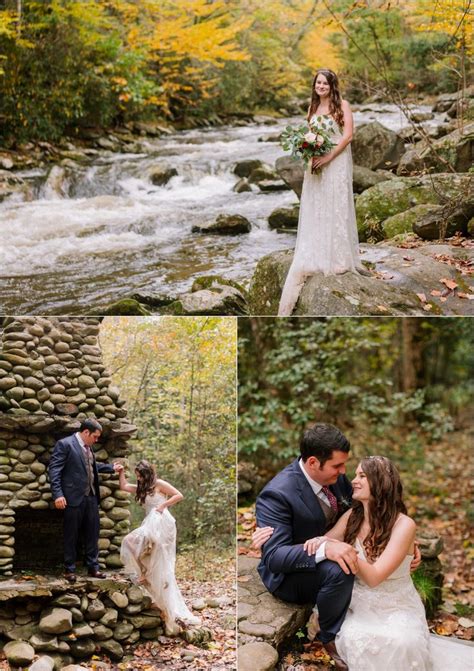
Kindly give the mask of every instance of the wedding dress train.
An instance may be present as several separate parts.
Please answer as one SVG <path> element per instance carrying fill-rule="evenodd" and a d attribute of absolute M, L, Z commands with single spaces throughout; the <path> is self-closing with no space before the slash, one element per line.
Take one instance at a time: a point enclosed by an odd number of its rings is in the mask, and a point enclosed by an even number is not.
<path fill-rule="evenodd" d="M 401 564 L 388 578 L 375 588 L 369 587 L 356 577 L 350 606 L 342 627 L 335 640 L 338 652 L 348 665 L 350 671 L 473 671 L 474 647 L 464 642 L 430 635 L 426 621 L 424 607 L 411 579 L 410 570 L 412 555 L 408 555 Z M 366 558 L 361 544 L 357 538 L 355 547 L 361 558 Z"/>
<path fill-rule="evenodd" d="M 320 272 L 326 275 L 341 274 L 348 271 L 355 272 L 359 269 L 364 270 L 359 259 L 358 244 L 358 237 L 352 186 L 352 161 L 350 143 L 339 155 L 319 170 L 316 174 L 311 174 L 311 163 L 305 172 L 300 205 L 300 211 L 296 244 L 293 260 L 284 285 L 278 312 L 278 316 L 291 316 L 306 278 L 310 275 Z M 336 144 L 341 140 L 342 134 L 335 121 L 333 121 L 334 137 Z"/>
<path fill-rule="evenodd" d="M 141 525 L 130 533 L 123 539 L 121 547 L 121 559 L 126 571 L 130 573 L 137 579 L 141 576 L 145 577 L 144 587 L 163 614 L 167 633 L 172 634 L 178 633 L 180 628 L 176 621 L 180 620 L 187 624 L 200 624 L 200 619 L 192 614 L 187 607 L 177 584 L 175 577 L 176 543 L 176 529 L 175 520 L 167 508 L 161 514 L 155 509 L 166 499 L 165 495 L 158 493 L 145 497 L 145 509 L 146 515 Z"/>

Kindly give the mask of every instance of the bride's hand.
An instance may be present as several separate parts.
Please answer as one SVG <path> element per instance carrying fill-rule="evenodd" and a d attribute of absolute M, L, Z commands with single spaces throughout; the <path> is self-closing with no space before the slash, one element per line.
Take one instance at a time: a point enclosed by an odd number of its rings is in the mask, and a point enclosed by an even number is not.
<path fill-rule="evenodd" d="M 414 556 L 412 561 L 410 565 L 410 571 L 412 572 L 416 570 L 420 565 L 422 560 L 418 543 L 415 539 L 414 546 Z"/>
<path fill-rule="evenodd" d="M 310 556 L 315 555 L 320 546 L 323 542 L 329 540 L 324 535 L 320 537 L 316 537 L 309 539 L 304 543 L 303 548 L 306 553 Z"/>
<path fill-rule="evenodd" d="M 330 153 L 321 156 L 313 157 L 312 162 L 312 170 L 315 171 L 319 170 L 322 167 L 331 161 L 332 157 L 331 157 Z"/>
<path fill-rule="evenodd" d="M 266 527 L 260 528 L 257 527 L 252 536 L 252 548 L 256 549 L 260 549 L 266 541 L 270 538 L 274 531 L 274 528 L 270 527 Z"/>
<path fill-rule="evenodd" d="M 160 504 L 160 505 L 155 508 L 155 509 L 158 513 L 162 514 L 163 512 L 166 507 L 164 504 Z"/>

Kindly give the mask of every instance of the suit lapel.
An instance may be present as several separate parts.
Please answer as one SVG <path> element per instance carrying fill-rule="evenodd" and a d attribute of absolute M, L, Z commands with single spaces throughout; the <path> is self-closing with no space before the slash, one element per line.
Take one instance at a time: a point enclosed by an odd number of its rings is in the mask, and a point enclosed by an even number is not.
<path fill-rule="evenodd" d="M 295 479 L 297 492 L 301 499 L 309 510 L 310 510 L 315 519 L 322 515 L 325 520 L 325 517 L 318 499 L 301 470 L 298 460 L 292 463 L 293 469 L 293 474 Z"/>

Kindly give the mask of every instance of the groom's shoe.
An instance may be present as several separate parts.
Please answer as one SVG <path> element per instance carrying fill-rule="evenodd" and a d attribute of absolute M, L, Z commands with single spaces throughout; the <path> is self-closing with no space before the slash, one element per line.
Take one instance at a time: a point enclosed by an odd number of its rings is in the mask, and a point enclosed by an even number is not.
<path fill-rule="evenodd" d="M 329 642 L 322 645 L 326 651 L 332 658 L 335 664 L 335 668 L 339 671 L 348 671 L 349 668 L 342 658 L 339 656 L 334 640 Z"/>
<path fill-rule="evenodd" d="M 75 583 L 77 578 L 75 573 L 66 571 L 64 574 L 64 579 L 70 583 L 72 584 Z"/>
<path fill-rule="evenodd" d="M 107 577 L 105 573 L 98 571 L 100 570 L 94 569 L 89 569 L 88 571 L 88 575 L 95 578 L 100 579 L 104 579 Z"/>

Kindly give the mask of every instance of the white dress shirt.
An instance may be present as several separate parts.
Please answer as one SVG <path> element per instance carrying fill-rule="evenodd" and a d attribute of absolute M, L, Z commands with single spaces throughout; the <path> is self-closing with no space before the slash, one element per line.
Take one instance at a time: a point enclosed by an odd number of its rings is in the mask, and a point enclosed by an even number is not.
<path fill-rule="evenodd" d="M 311 487 L 315 495 L 323 501 L 326 505 L 330 506 L 330 503 L 327 497 L 322 490 L 322 486 L 311 478 L 306 471 L 303 463 L 302 459 L 299 459 L 299 465 L 303 473 Z M 326 541 L 321 544 L 316 553 L 315 558 L 315 562 L 318 563 L 326 558 L 325 551 Z"/>

